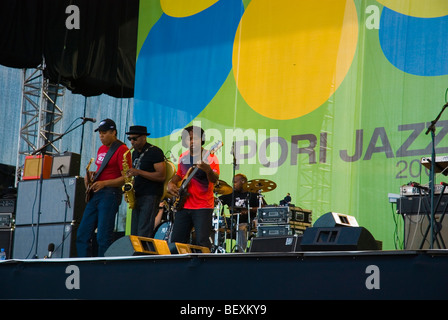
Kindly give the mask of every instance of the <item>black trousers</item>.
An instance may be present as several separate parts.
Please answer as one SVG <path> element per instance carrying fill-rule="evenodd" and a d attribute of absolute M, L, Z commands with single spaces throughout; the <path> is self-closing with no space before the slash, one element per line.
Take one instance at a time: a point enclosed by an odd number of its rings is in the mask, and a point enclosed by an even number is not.
<path fill-rule="evenodd" d="M 155 233 L 154 226 L 155 228 L 155 219 L 159 210 L 160 196 L 156 195 L 143 195 L 136 198 L 135 208 L 133 210 L 131 218 L 131 234 L 138 236 L 153 238 Z"/>
<path fill-rule="evenodd" d="M 210 238 L 212 227 L 212 219 L 213 209 L 183 209 L 175 213 L 174 223 L 170 241 L 171 242 L 190 243 L 190 237 L 193 226 L 195 230 L 195 243 L 191 243 L 193 244 L 209 248 L 211 248 L 211 242 Z"/>

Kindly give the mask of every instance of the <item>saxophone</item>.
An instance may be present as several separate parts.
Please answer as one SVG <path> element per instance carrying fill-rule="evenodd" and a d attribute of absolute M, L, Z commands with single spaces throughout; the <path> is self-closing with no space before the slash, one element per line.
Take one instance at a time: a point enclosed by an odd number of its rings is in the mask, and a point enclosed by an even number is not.
<path fill-rule="evenodd" d="M 135 191 L 133 185 L 133 177 L 131 177 L 127 176 L 127 172 L 129 169 L 127 158 L 127 154 L 133 149 L 130 149 L 124 153 L 123 158 L 123 169 L 122 174 L 124 178 L 125 182 L 122 188 L 122 190 L 124 193 L 124 198 L 125 200 L 128 204 L 130 209 L 133 209 L 135 204 Z"/>

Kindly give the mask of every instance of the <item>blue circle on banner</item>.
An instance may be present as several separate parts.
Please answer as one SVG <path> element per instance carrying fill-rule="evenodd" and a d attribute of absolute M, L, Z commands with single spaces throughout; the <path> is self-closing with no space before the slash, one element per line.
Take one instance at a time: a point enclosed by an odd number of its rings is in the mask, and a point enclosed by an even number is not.
<path fill-rule="evenodd" d="M 448 29 L 448 16 L 429 18 L 414 17 L 402 14 L 384 7 L 381 16 L 379 34 L 379 40 L 383 53 L 390 63 L 400 70 L 410 74 L 421 76 L 439 76 L 448 74 L 448 39 L 445 34 Z"/>
<path fill-rule="evenodd" d="M 241 0 L 219 1 L 205 10 L 191 16 L 178 18 L 169 16 L 163 13 L 160 18 L 152 28 L 140 51 L 136 67 L 134 102 L 134 122 L 148 127 L 153 138 L 169 135 L 174 130 L 183 127 L 193 120 L 210 102 L 222 86 L 232 68 L 232 52 L 235 33 L 244 10 Z"/>

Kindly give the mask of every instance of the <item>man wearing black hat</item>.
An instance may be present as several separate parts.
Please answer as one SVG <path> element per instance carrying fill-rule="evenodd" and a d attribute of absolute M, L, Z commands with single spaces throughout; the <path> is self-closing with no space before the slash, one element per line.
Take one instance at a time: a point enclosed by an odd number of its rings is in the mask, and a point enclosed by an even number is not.
<path fill-rule="evenodd" d="M 147 138 L 150 134 L 145 126 L 131 126 L 129 132 L 126 132 L 134 150 L 132 156 L 132 160 L 133 166 L 127 172 L 127 176 L 134 176 L 135 206 L 132 213 L 131 224 L 131 235 L 153 238 L 154 236 L 155 219 L 159 209 L 159 204 L 163 193 L 163 189 L 166 173 L 166 165 L 164 155 L 161 149 L 147 142 Z"/>
<path fill-rule="evenodd" d="M 117 131 L 115 122 L 109 118 L 101 121 L 99 127 L 94 131 L 99 133 L 99 137 L 102 144 L 98 150 L 96 160 L 97 169 L 93 176 L 93 183 L 87 186 L 88 190 L 91 190 L 91 195 L 85 208 L 81 222 L 77 232 L 77 252 L 79 257 L 87 257 L 93 255 L 91 242 L 95 229 L 97 230 L 98 256 L 104 256 L 105 252 L 113 241 L 113 233 L 115 222 L 115 218 L 122 200 L 122 194 L 121 187 L 124 183 L 124 178 L 122 174 L 123 166 L 123 159 L 125 152 L 129 150 L 127 146 L 117 138 Z M 129 167 L 131 165 L 131 158 L 129 153 L 127 157 Z M 88 182 L 87 176 L 86 174 L 86 182 Z"/>

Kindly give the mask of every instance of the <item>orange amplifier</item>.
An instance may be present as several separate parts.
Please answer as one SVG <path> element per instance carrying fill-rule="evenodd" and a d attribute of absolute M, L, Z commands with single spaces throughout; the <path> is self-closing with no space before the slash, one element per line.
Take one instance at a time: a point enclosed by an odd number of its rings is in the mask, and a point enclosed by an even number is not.
<path fill-rule="evenodd" d="M 25 161 L 24 170 L 22 179 L 27 180 L 40 179 L 40 175 L 42 170 L 42 155 L 36 156 L 26 156 Z M 52 156 L 46 155 L 45 154 L 43 164 L 43 179 L 47 179 L 50 178 L 52 165 L 52 160 L 53 160 Z"/>

